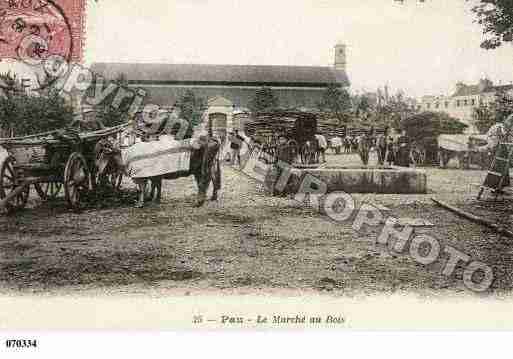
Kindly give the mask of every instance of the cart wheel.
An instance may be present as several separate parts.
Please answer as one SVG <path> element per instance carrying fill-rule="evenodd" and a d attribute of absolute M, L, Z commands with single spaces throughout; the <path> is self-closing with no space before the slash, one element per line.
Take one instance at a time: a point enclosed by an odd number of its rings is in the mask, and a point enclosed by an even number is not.
<path fill-rule="evenodd" d="M 62 188 L 62 183 L 60 182 L 47 182 L 43 183 L 37 183 L 34 185 L 37 193 L 42 200 L 53 200 L 57 198 Z"/>
<path fill-rule="evenodd" d="M 20 185 L 20 181 L 16 172 L 14 165 L 16 161 L 12 156 L 8 156 L 3 162 L 0 167 L 0 199 L 4 199 Z M 7 204 L 6 208 L 8 211 L 12 211 L 24 208 L 27 202 L 29 195 L 30 190 L 30 186 L 27 186 L 22 192 Z"/>
<path fill-rule="evenodd" d="M 80 204 L 81 194 L 88 191 L 90 178 L 89 172 L 85 158 L 80 153 L 76 152 L 71 154 L 67 162 L 64 173 L 64 183 L 65 197 L 70 207 L 74 209 L 80 209 Z"/>

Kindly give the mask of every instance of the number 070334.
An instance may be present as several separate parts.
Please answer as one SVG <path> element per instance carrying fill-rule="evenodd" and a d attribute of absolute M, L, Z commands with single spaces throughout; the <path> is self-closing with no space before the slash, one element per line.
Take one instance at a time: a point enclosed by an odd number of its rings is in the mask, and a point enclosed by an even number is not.
<path fill-rule="evenodd" d="M 9 339 L 5 341 L 5 344 L 7 348 L 37 348 L 37 340 L 33 339 Z"/>

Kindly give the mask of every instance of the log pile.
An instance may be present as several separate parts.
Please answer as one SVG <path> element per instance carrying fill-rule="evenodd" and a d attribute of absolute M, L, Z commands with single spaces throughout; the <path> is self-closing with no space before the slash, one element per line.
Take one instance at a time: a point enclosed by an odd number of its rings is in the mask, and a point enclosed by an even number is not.
<path fill-rule="evenodd" d="M 259 113 L 248 118 L 244 125 L 245 133 L 251 137 L 258 140 L 263 140 L 270 137 L 279 136 L 284 136 L 288 138 L 293 138 L 297 137 L 296 120 L 299 120 L 298 125 L 300 128 L 302 123 L 309 124 L 313 118 L 317 120 L 316 128 L 305 128 L 305 132 L 312 132 L 311 135 L 318 133 L 322 134 L 328 139 L 337 136 L 342 138 L 346 136 L 346 132 L 350 136 L 359 136 L 369 129 L 363 127 L 349 127 L 346 131 L 345 127 L 340 125 L 338 120 L 323 118 L 323 116 L 312 112 L 276 111 L 277 112 Z M 375 128 L 375 134 L 380 134 L 384 132 L 384 128 Z"/>
<path fill-rule="evenodd" d="M 286 138 L 299 140 L 314 136 L 317 131 L 317 115 L 309 112 L 291 111 L 274 111 L 276 112 L 259 113 L 250 117 L 244 126 L 245 133 L 257 141 L 265 141 L 268 137 L 285 136 Z"/>

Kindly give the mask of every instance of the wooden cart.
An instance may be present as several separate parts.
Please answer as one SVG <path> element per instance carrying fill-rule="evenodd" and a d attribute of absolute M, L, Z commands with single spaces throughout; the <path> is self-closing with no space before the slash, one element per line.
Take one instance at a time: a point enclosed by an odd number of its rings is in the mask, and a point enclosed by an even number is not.
<path fill-rule="evenodd" d="M 490 157 L 487 151 L 480 150 L 480 147 L 486 144 L 487 140 L 485 135 L 471 135 L 459 134 L 453 135 L 447 134 L 443 134 L 438 137 L 438 148 L 440 167 L 445 168 L 450 160 L 450 159 L 454 157 L 458 158 L 459 168 L 469 169 L 471 164 L 477 165 L 484 169 L 490 164 Z"/>
<path fill-rule="evenodd" d="M 76 133 L 70 130 L 62 130 L 21 137 L 0 139 L 0 146 L 7 150 L 7 155 L 0 155 L 0 209 L 4 208 L 11 211 L 23 208 L 26 205 L 32 185 L 42 200 L 50 200 L 56 198 L 64 188 L 65 199 L 71 208 L 78 210 L 81 206 L 81 198 L 83 194 L 98 185 L 108 183 L 115 189 L 119 188 L 122 176 L 116 166 L 108 166 L 100 172 L 97 167 L 98 160 L 103 154 L 96 149 L 98 143 L 119 136 L 128 125 L 124 125 L 88 132 Z"/>
<path fill-rule="evenodd" d="M 319 167 L 319 162 L 316 137 L 318 122 L 316 113 L 292 110 L 278 110 L 278 111 L 258 113 L 248 120 L 245 126 L 245 132 L 256 142 L 262 144 L 262 159 L 269 163 L 275 163 L 279 160 L 284 161 L 296 167 Z M 284 141 L 280 144 L 280 138 Z"/>

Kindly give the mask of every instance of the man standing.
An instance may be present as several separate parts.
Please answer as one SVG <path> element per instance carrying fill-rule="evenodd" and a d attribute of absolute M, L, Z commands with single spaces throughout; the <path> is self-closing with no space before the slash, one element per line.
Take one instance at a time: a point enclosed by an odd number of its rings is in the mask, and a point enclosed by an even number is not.
<path fill-rule="evenodd" d="M 383 165 L 386 160 L 387 144 L 388 131 L 388 127 L 386 127 L 383 134 L 378 135 L 376 143 L 377 147 L 378 157 L 378 163 L 379 165 Z"/>
<path fill-rule="evenodd" d="M 232 154 L 232 165 L 235 165 L 238 160 L 239 167 L 241 165 L 240 154 L 240 150 L 244 142 L 244 138 L 240 135 L 237 129 L 236 128 L 235 133 L 232 134 L 230 141 L 231 141 L 230 146 Z"/>
<path fill-rule="evenodd" d="M 410 143 L 405 130 L 402 130 L 401 135 L 398 139 L 397 142 L 398 148 L 397 161 L 397 165 L 405 167 L 409 167 L 410 161 Z"/>
<path fill-rule="evenodd" d="M 317 141 L 318 147 L 319 159 L 319 161 L 321 156 L 322 158 L 322 163 L 325 163 L 326 161 L 325 153 L 328 146 L 327 142 L 325 138 L 322 134 L 316 134 L 315 137 Z"/>
<path fill-rule="evenodd" d="M 331 139 L 331 146 L 334 150 L 336 154 L 340 154 L 342 145 L 342 140 L 340 137 L 336 136 Z"/>
<path fill-rule="evenodd" d="M 372 141 L 373 137 L 370 131 L 369 132 L 365 132 L 363 135 L 359 136 L 358 145 L 358 151 L 361 159 L 364 165 L 366 166 L 368 165 L 369 157 L 369 153 L 372 146 Z"/>

